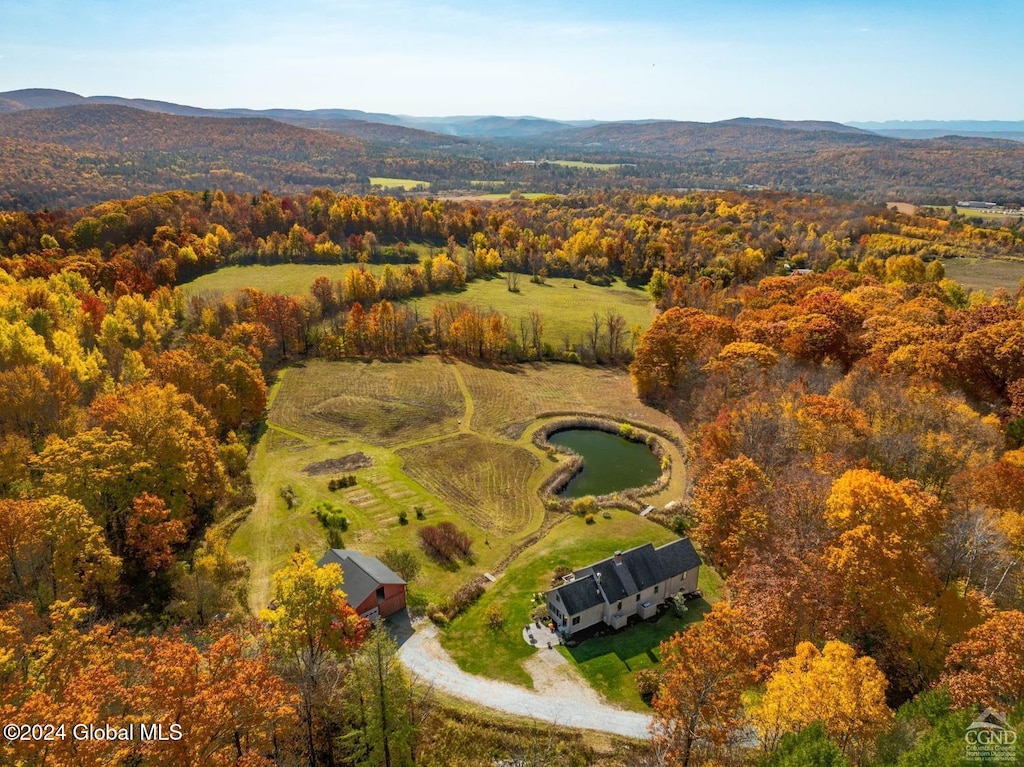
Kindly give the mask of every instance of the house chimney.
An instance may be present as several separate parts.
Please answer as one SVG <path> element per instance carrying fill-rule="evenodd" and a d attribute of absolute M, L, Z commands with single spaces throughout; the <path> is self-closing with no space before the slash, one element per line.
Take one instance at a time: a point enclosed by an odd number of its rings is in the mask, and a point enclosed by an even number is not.
<path fill-rule="evenodd" d="M 621 565 L 623 561 L 621 549 L 614 552 L 614 561 L 616 565 Z"/>

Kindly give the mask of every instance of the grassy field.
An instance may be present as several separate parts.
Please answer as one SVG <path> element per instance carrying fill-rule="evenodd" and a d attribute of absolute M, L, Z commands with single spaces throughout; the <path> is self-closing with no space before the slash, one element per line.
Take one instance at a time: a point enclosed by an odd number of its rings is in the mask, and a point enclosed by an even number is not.
<path fill-rule="evenodd" d="M 1024 277 L 1024 261 L 1008 261 L 985 258 L 959 258 L 942 260 L 947 276 L 970 289 L 984 290 L 989 293 L 998 286 L 1004 288 L 1014 295 L 1019 283 Z"/>
<path fill-rule="evenodd" d="M 628 287 L 619 280 L 606 288 L 567 278 L 549 278 L 544 285 L 537 285 L 521 274 L 518 294 L 508 291 L 505 279 L 497 278 L 471 281 L 462 292 L 432 294 L 411 300 L 407 303 L 418 310 L 421 317 L 428 317 L 433 306 L 440 302 L 457 301 L 508 314 L 514 334 L 518 332 L 520 318 L 527 319 L 532 310 L 540 311 L 546 320 L 542 339 L 557 350 L 582 342 L 596 312 L 602 316 L 609 309 L 622 315 L 627 320 L 627 331 L 637 325 L 645 329 L 653 318 L 653 304 L 644 289 Z M 357 265 L 347 263 L 336 265 L 314 264 L 293 264 L 229 266 L 202 276 L 181 286 L 186 295 L 230 295 L 248 286 L 267 292 L 292 295 L 306 294 L 315 279 L 322 274 L 334 281 L 343 279 L 345 273 Z M 417 257 L 439 252 L 437 248 L 421 244 L 407 246 Z M 381 264 L 365 264 L 366 269 L 378 277 L 385 266 Z"/>
<path fill-rule="evenodd" d="M 459 199 L 501 200 L 505 200 L 514 198 L 531 200 L 554 196 L 550 193 L 532 192 L 516 192 L 514 193 L 492 193 L 463 197 Z"/>
<path fill-rule="evenodd" d="M 315 279 L 322 274 L 334 281 L 342 279 L 347 271 L 357 267 L 352 263 L 340 264 L 288 264 L 232 266 L 223 267 L 181 286 L 186 295 L 226 295 L 235 293 L 245 287 L 252 287 L 268 293 L 288 295 L 306 294 Z M 383 265 L 365 264 L 367 270 L 378 276 L 383 269 Z"/>
<path fill-rule="evenodd" d="M 610 287 L 599 287 L 569 278 L 549 278 L 543 286 L 533 283 L 524 275 L 520 275 L 518 294 L 510 292 L 504 279 L 500 278 L 473 281 L 464 292 L 433 294 L 409 301 L 410 305 L 417 307 L 421 316 L 428 317 L 433 306 L 440 302 L 459 301 L 485 309 L 491 309 L 509 315 L 513 333 L 518 333 L 520 317 L 527 320 L 531 311 L 538 310 L 545 318 L 543 340 L 557 350 L 564 348 L 567 338 L 570 344 L 582 342 L 596 312 L 602 316 L 610 309 L 622 315 L 627 320 L 627 331 L 636 325 L 646 328 L 653 318 L 653 305 L 648 294 L 642 289 L 629 287 L 617 280 Z"/>
<path fill-rule="evenodd" d="M 526 527 L 534 513 L 536 500 L 527 491 L 531 476 L 541 464 L 540 459 L 525 448 L 495 442 L 470 434 L 460 434 L 450 439 L 411 446 L 398 451 L 408 475 L 436 494 L 445 496 L 452 508 L 484 530 L 498 536 L 514 534 Z"/>
<path fill-rule="evenodd" d="M 568 167 L 606 171 L 617 168 L 622 167 L 621 163 L 597 163 L 580 161 L 562 160 L 543 160 L 542 162 Z"/>
<path fill-rule="evenodd" d="M 369 181 L 371 185 L 386 188 L 401 188 L 408 191 L 421 187 L 430 188 L 430 182 L 420 180 L 384 177 L 369 177 Z"/>
<path fill-rule="evenodd" d="M 990 223 L 1003 224 L 1011 224 L 1021 217 L 1021 214 L 1010 214 L 983 209 L 958 207 L 957 212 L 968 219 L 974 217 L 989 221 Z M 948 213 L 951 206 L 944 206 L 934 205 L 932 206 L 918 206 L 918 210 L 923 214 L 927 215 L 930 210 L 934 211 L 940 214 Z"/>
<path fill-rule="evenodd" d="M 419 604 L 441 600 L 474 575 L 495 570 L 517 542 L 537 530 L 545 515 L 536 489 L 556 464 L 529 441 L 539 415 L 549 410 L 578 410 L 672 427 L 667 417 L 641 404 L 632 394 L 626 373 L 553 364 L 489 369 L 427 357 L 401 363 L 312 360 L 285 370 L 272 389 L 266 429 L 255 449 L 249 469 L 257 495 L 254 509 L 232 537 L 231 550 L 251 562 L 251 606 L 261 608 L 269 598 L 271 573 L 284 564 L 297 544 L 319 557 L 326 548 L 326 536 L 311 512 L 316 505 L 326 501 L 339 508 L 351 522 L 343 543 L 375 556 L 388 548 L 416 550 L 424 569 L 410 585 L 410 601 Z M 419 525 L 451 520 L 472 537 L 475 561 L 453 569 L 435 564 L 419 552 L 416 531 Z M 355 471 L 357 486 L 332 493 L 326 486 L 333 474 L 311 476 L 305 469 L 318 462 L 364 453 L 373 464 Z M 673 447 L 674 466 L 672 487 L 651 501 L 661 503 L 682 493 L 682 458 Z M 290 509 L 280 491 L 289 486 L 299 501 Z M 415 520 L 415 507 L 426 509 L 426 521 Z M 655 525 L 641 520 L 643 528 L 671 535 Z M 586 530 L 591 537 L 606 530 L 599 527 Z M 408 525 L 398 523 L 402 510 L 408 515 Z"/>
<path fill-rule="evenodd" d="M 555 364 L 535 364 L 501 368 L 465 366 L 463 377 L 476 404 L 473 419 L 473 427 L 483 433 L 495 436 L 517 437 L 539 413 L 565 411 L 614 414 L 618 417 L 671 429 L 675 424 L 668 416 L 640 402 L 635 396 L 629 376 L 618 370 L 594 367 L 567 367 Z"/>
<path fill-rule="evenodd" d="M 423 437 L 431 437 L 457 430 L 456 420 L 462 415 L 464 406 L 451 365 L 445 365 L 436 357 L 404 362 L 351 362 L 331 364 L 315 359 L 287 372 L 285 395 L 276 399 L 268 417 L 275 424 L 319 440 L 347 439 L 378 445 L 393 445 Z"/>

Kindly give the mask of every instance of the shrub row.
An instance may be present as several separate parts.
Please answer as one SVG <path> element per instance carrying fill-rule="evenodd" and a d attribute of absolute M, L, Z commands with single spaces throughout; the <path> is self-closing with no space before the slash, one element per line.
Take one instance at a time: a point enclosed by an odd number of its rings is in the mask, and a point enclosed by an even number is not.
<path fill-rule="evenodd" d="M 478 600 L 485 592 L 484 580 L 481 576 L 462 585 L 456 592 L 439 604 L 428 605 L 427 612 L 431 620 L 438 625 L 445 625 Z"/>
<path fill-rule="evenodd" d="M 351 487 L 357 484 L 357 478 L 353 473 L 332 479 L 328 483 L 329 490 L 333 492 L 337 490 Z"/>
<path fill-rule="evenodd" d="M 446 521 L 420 528 L 418 532 L 422 545 L 427 554 L 438 560 L 453 564 L 460 559 L 470 559 L 472 542 L 469 535 L 459 529 L 452 523 Z"/>

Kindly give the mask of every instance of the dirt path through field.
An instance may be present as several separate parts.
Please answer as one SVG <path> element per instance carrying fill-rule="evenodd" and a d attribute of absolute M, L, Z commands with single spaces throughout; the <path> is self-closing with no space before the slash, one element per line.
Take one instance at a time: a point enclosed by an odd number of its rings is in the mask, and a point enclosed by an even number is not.
<path fill-rule="evenodd" d="M 555 661 L 540 660 L 532 664 L 542 677 L 536 691 L 466 673 L 457 666 L 439 643 L 435 626 L 427 625 L 419 628 L 400 648 L 399 657 L 419 681 L 432 686 L 438 691 L 471 701 L 479 705 L 515 715 L 544 721 L 567 727 L 596 730 L 639 739 L 646 739 L 650 716 L 618 709 L 600 701 L 596 693 L 583 680 L 564 673 Z M 558 655 L 557 650 L 545 650 L 539 652 Z M 548 664 L 547 668 L 538 664 Z"/>
<path fill-rule="evenodd" d="M 465 407 L 464 414 L 460 422 L 460 427 L 459 431 L 463 433 L 475 433 L 472 427 L 472 420 L 475 409 L 473 398 L 465 380 L 459 368 L 457 363 L 452 366 L 453 376 L 460 391 L 464 399 Z"/>

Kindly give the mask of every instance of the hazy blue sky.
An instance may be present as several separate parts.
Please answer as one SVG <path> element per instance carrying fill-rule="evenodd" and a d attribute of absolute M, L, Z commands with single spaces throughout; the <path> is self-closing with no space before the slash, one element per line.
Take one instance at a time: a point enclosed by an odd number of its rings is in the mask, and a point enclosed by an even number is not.
<path fill-rule="evenodd" d="M 207 107 L 337 107 L 410 114 L 522 114 L 581 119 L 659 118 L 709 120 L 748 116 L 849 121 L 897 119 L 1024 119 L 1024 1 L 862 0 L 621 1 L 313 0 L 179 0 L 0 0 L 0 91 L 29 87 L 53 87 L 81 93 L 153 98 Z"/>

